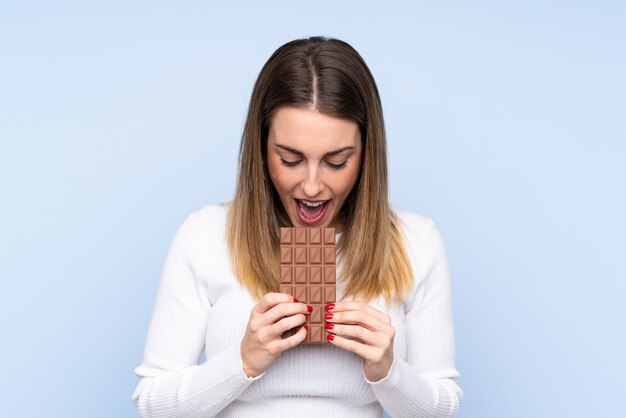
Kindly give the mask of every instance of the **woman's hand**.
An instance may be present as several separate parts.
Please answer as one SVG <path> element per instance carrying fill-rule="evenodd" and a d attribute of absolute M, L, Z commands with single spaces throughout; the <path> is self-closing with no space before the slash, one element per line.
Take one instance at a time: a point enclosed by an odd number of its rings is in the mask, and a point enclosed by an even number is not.
<path fill-rule="evenodd" d="M 363 365 L 364 373 L 369 381 L 375 382 L 385 378 L 388 374 L 394 359 L 393 350 L 393 342 L 396 330 L 392 327 L 390 317 L 386 314 L 375 309 L 363 302 L 356 302 L 344 301 L 326 305 L 326 328 L 329 333 L 328 338 L 335 345 L 346 350 L 353 352 L 364 359 Z"/>
<path fill-rule="evenodd" d="M 299 302 L 291 296 L 283 293 L 268 293 L 252 308 L 246 332 L 240 346 L 241 355 L 244 373 L 249 377 L 255 377 L 266 371 L 269 367 L 282 352 L 299 344 L 306 338 L 307 328 L 305 326 L 292 336 L 283 339 L 281 335 L 286 331 L 305 323 L 310 309 L 303 303 Z"/>

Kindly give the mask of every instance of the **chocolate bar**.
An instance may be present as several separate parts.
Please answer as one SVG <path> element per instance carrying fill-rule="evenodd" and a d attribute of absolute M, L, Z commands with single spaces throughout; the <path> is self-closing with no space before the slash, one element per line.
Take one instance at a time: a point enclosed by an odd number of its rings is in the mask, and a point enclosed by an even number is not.
<path fill-rule="evenodd" d="M 336 302 L 336 253 L 335 232 L 334 228 L 280 228 L 280 292 L 290 294 L 302 302 L 312 306 L 313 310 L 309 315 L 307 323 L 308 327 L 307 337 L 302 343 L 327 343 L 324 314 L 324 305 Z M 284 333 L 283 338 L 292 335 L 298 331 L 298 327 Z"/>

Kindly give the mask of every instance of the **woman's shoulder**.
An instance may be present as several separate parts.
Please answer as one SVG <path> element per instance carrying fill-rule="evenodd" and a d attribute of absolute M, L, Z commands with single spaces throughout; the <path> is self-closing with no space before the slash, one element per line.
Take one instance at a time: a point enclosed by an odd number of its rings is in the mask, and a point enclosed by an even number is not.
<path fill-rule="evenodd" d="M 215 240 L 222 241 L 226 226 L 228 203 L 216 204 L 209 204 L 189 213 L 185 220 L 179 228 L 178 233 L 187 242 L 197 245 L 206 245 Z"/>
<path fill-rule="evenodd" d="M 434 266 L 442 261 L 447 262 L 446 257 L 444 244 L 440 233 L 434 222 L 431 218 L 413 212 L 403 211 L 394 211 L 399 222 L 400 229 L 402 232 L 408 255 L 414 269 L 415 276 L 418 284 L 423 279 Z"/>
<path fill-rule="evenodd" d="M 195 211 L 190 214 L 190 217 L 193 218 L 196 223 L 206 225 L 225 225 L 226 221 L 229 202 L 218 204 L 208 204 Z"/>
<path fill-rule="evenodd" d="M 413 212 L 401 210 L 393 210 L 399 222 L 399 225 L 406 238 L 415 241 L 420 241 L 426 239 L 429 234 L 435 229 L 434 221 L 430 218 L 426 216 Z"/>

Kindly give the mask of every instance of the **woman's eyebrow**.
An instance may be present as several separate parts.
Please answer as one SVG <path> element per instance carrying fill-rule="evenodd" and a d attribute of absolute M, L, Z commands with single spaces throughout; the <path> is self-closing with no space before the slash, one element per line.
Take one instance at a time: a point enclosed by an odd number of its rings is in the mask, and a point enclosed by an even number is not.
<path fill-rule="evenodd" d="M 355 148 L 354 146 L 347 146 L 349 147 L 345 147 L 325 153 L 323 157 L 329 157 L 334 156 L 343 152 L 347 150 L 351 150 Z M 286 151 L 297 155 L 304 156 L 304 153 L 300 151 L 290 147 L 283 145 L 279 144 L 275 144 L 275 146 L 282 149 Z"/>

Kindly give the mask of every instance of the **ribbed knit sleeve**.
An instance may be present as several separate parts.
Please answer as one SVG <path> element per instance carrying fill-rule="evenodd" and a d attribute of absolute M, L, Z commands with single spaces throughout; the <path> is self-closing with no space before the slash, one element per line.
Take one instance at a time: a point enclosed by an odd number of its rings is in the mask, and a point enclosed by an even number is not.
<path fill-rule="evenodd" d="M 392 418 L 452 417 L 457 413 L 463 393 L 457 383 L 459 375 L 455 367 L 455 345 L 452 316 L 450 278 L 446 253 L 442 239 L 433 222 L 429 219 L 426 228 L 412 228 L 411 223 L 418 220 L 409 218 L 407 227 L 407 249 L 413 252 L 413 260 L 419 260 L 414 267 L 416 283 L 415 288 L 405 303 L 405 315 L 407 339 L 407 352 L 406 359 L 396 357 L 388 376 L 377 382 L 368 382 L 378 400 Z"/>
<path fill-rule="evenodd" d="M 241 358 L 238 345 L 230 346 L 208 359 L 201 365 L 197 365 L 205 343 L 206 321 L 212 307 L 202 289 L 196 262 L 202 255 L 197 252 L 206 247 L 206 243 L 199 243 L 194 215 L 190 215 L 178 231 L 166 259 L 155 306 L 149 327 L 143 363 L 134 370 L 140 381 L 132 397 L 142 417 L 204 417 L 214 415 L 239 396 L 255 379 L 248 379 L 242 371 Z"/>

